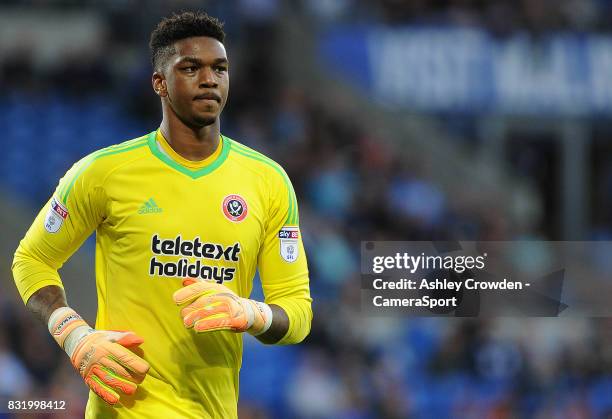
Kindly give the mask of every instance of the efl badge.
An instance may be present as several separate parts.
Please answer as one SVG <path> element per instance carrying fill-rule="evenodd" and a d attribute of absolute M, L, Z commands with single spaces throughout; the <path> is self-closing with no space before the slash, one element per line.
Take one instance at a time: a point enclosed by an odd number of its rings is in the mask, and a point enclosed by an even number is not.
<path fill-rule="evenodd" d="M 287 262 L 291 263 L 297 260 L 299 252 L 299 228 L 295 226 L 290 227 L 286 226 L 279 231 L 278 235 L 280 243 L 280 253 L 282 258 Z"/>
<path fill-rule="evenodd" d="M 247 205 L 245 200 L 241 196 L 233 194 L 235 195 L 229 195 L 224 198 L 222 205 L 222 209 L 225 216 L 230 220 L 234 222 L 239 222 L 245 219 L 247 215 L 248 211 Z"/>
<path fill-rule="evenodd" d="M 53 197 L 51 201 L 50 207 L 45 218 L 44 224 L 47 231 L 51 233 L 56 233 L 60 228 L 63 222 L 68 216 L 68 212 L 66 208 L 54 197 Z"/>

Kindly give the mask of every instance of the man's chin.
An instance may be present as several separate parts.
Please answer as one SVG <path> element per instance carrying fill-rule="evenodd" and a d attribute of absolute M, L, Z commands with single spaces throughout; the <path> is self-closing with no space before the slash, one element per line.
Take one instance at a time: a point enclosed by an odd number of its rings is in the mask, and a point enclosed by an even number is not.
<path fill-rule="evenodd" d="M 216 116 L 196 116 L 193 121 L 197 124 L 195 125 L 202 127 L 211 125 L 215 123 L 217 119 Z"/>

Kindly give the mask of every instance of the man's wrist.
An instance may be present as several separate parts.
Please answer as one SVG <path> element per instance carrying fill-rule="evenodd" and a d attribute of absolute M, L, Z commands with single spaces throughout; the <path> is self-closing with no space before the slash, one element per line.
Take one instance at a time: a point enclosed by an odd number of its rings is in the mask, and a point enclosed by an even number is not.
<path fill-rule="evenodd" d="M 66 298 L 63 288 L 56 285 L 49 285 L 41 288 L 31 295 L 26 304 L 26 308 L 46 325 L 48 325 L 49 319 L 51 315 L 56 309 L 67 306 Z"/>
<path fill-rule="evenodd" d="M 266 332 L 256 336 L 257 339 L 263 343 L 268 344 L 275 344 L 285 337 L 289 329 L 289 319 L 285 310 L 277 304 L 270 304 L 269 306 L 273 313 L 271 326 Z"/>

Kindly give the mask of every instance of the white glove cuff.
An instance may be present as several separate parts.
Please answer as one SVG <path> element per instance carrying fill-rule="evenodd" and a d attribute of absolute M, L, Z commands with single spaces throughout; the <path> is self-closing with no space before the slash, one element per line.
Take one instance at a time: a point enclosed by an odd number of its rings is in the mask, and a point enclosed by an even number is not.
<path fill-rule="evenodd" d="M 253 336 L 257 336 L 262 334 L 266 332 L 270 327 L 272 323 L 273 318 L 272 320 L 273 315 L 272 311 L 269 305 L 265 303 L 257 301 L 254 301 L 255 305 L 257 305 L 258 308 L 263 314 L 265 321 L 264 328 L 263 326 L 262 330 L 255 334 L 253 334 Z"/>
<path fill-rule="evenodd" d="M 247 308 L 246 309 L 247 322 L 246 329 L 247 330 L 251 328 L 253 324 L 255 319 L 255 315 L 254 310 L 251 304 L 249 303 L 249 299 L 244 298 L 243 300 L 244 302 L 243 307 Z M 254 302 L 255 301 L 251 300 L 250 301 Z"/>
<path fill-rule="evenodd" d="M 74 351 L 82 339 L 86 336 L 94 332 L 94 329 L 86 325 L 80 326 L 71 331 L 64 342 L 64 350 L 71 359 Z"/>

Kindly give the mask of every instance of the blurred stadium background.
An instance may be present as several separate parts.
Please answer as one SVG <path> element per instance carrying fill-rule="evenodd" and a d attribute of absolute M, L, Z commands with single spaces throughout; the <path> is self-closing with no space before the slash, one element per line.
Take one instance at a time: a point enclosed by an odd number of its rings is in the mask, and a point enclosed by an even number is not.
<path fill-rule="evenodd" d="M 153 131 L 160 120 L 160 107 L 151 89 L 147 43 L 149 33 L 161 16 L 180 9 L 203 9 L 225 21 L 232 65 L 230 99 L 222 118 L 222 132 L 279 160 L 289 173 L 297 192 L 310 267 L 315 316 L 312 333 L 304 344 L 292 347 L 265 346 L 246 337 L 241 383 L 240 418 L 612 418 L 612 320 L 604 318 L 522 319 L 365 318 L 359 314 L 359 246 L 361 240 L 611 240 L 612 232 L 612 0 L 330 0 L 150 1 L 2 0 L 0 7 L 0 63 L 1 189 L 0 398 L 68 400 L 69 411 L 55 417 L 80 417 L 87 390 L 42 326 L 27 314 L 13 285 L 10 270 L 13 252 L 38 208 L 48 199 L 58 180 L 74 161 L 95 149 Z M 93 322 L 95 311 L 92 242 L 87 243 L 62 270 L 70 304 Z"/>

